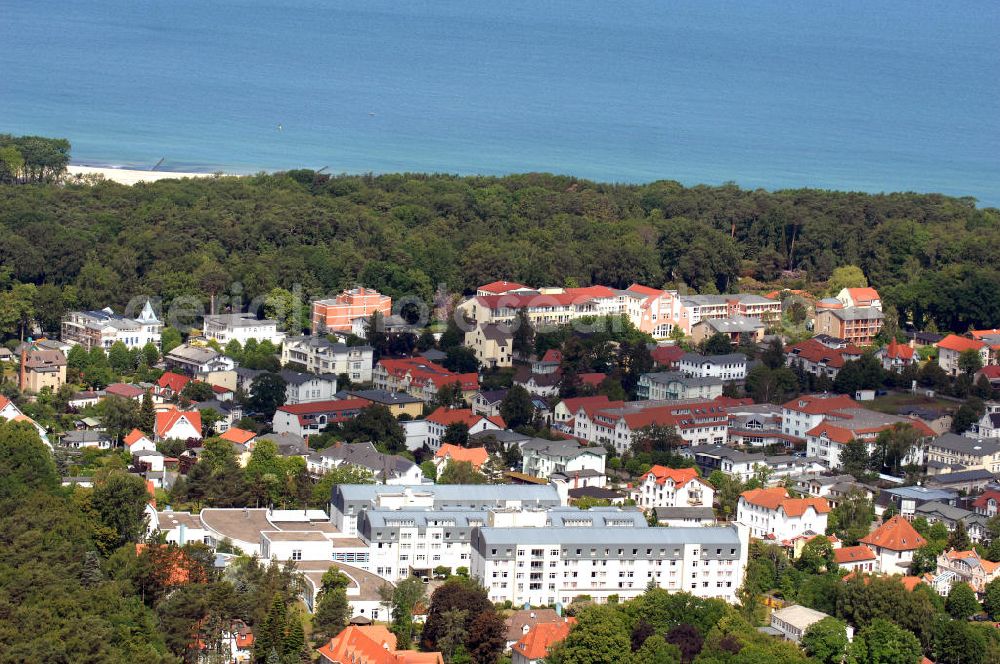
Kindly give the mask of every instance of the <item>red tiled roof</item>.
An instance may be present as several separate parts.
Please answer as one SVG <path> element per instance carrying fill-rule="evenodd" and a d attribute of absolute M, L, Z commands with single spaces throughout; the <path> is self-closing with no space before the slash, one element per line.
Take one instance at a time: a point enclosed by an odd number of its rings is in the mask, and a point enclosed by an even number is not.
<path fill-rule="evenodd" d="M 666 366 L 672 365 L 678 361 L 685 353 L 684 349 L 676 345 L 661 345 L 653 349 L 650 354 L 655 363 Z"/>
<path fill-rule="evenodd" d="M 836 564 L 845 564 L 873 560 L 877 558 L 873 551 L 867 547 L 862 545 L 838 548 L 833 550 L 834 557 Z"/>
<path fill-rule="evenodd" d="M 604 408 L 613 407 L 613 403 L 624 404 L 621 402 L 611 402 L 606 395 L 598 395 L 594 396 L 570 398 L 563 399 L 562 403 L 571 415 L 575 415 L 581 408 L 590 407 L 595 407 Z"/>
<path fill-rule="evenodd" d="M 952 550 L 945 553 L 946 557 L 950 560 L 972 560 L 974 564 L 978 564 L 988 574 L 992 574 L 1000 565 L 1000 563 L 987 560 L 980 557 L 977 551 L 973 550 L 959 551 Z"/>
<path fill-rule="evenodd" d="M 744 492 L 740 495 L 746 502 L 772 510 L 782 509 L 787 516 L 798 517 L 805 513 L 807 509 L 811 507 L 819 514 L 827 513 L 831 510 L 829 504 L 825 498 L 789 498 L 787 490 L 781 487 L 764 489 L 755 489 Z"/>
<path fill-rule="evenodd" d="M 214 393 L 219 394 L 224 394 L 229 393 L 234 391 L 223 386 L 212 384 L 211 383 L 211 387 Z"/>
<path fill-rule="evenodd" d="M 482 420 L 489 421 L 502 429 L 506 428 L 505 423 L 501 417 L 486 417 L 473 413 L 471 409 L 464 409 L 458 408 L 448 409 L 443 407 L 439 407 L 425 418 L 426 420 L 440 425 L 446 427 L 452 424 L 460 422 L 466 424 L 470 429 Z"/>
<path fill-rule="evenodd" d="M 179 374 L 171 372 L 164 372 L 156 383 L 159 388 L 167 388 L 175 392 L 180 392 L 191 379 L 189 377 Z"/>
<path fill-rule="evenodd" d="M 595 387 L 599 386 L 607 376 L 607 374 L 598 372 L 579 373 L 579 378 L 583 384 Z"/>
<path fill-rule="evenodd" d="M 850 359 L 861 356 L 864 352 L 859 348 L 849 344 L 846 348 L 834 349 L 827 346 L 814 339 L 808 339 L 792 345 L 787 348 L 788 354 L 815 364 L 825 364 L 830 367 L 839 369 Z"/>
<path fill-rule="evenodd" d="M 128 448 L 143 438 L 148 438 L 148 436 L 140 430 L 135 427 L 131 432 L 124 437 L 123 442 Z"/>
<path fill-rule="evenodd" d="M 893 338 L 884 350 L 885 357 L 892 359 L 912 360 L 914 356 L 914 349 L 905 344 L 900 344 Z"/>
<path fill-rule="evenodd" d="M 548 349 L 544 354 L 541 361 L 547 363 L 560 363 L 562 359 L 562 355 L 560 350 L 555 349 Z"/>
<path fill-rule="evenodd" d="M 197 411 L 181 411 L 175 408 L 168 411 L 161 411 L 156 413 L 155 431 L 157 436 L 161 438 L 167 438 L 169 433 L 180 420 L 186 419 L 197 432 L 201 433 L 201 414 Z"/>
<path fill-rule="evenodd" d="M 985 367 L 976 372 L 987 377 L 987 379 L 992 381 L 1000 379 L 1000 365 L 989 365 Z"/>
<path fill-rule="evenodd" d="M 667 479 L 671 479 L 677 487 L 684 486 L 686 483 L 699 477 L 697 470 L 693 468 L 687 468 L 675 469 L 660 465 L 653 465 L 648 472 L 640 477 L 640 481 L 644 481 L 651 475 L 656 478 L 656 483 L 661 485 L 665 483 Z"/>
<path fill-rule="evenodd" d="M 954 334 L 950 334 L 936 344 L 938 348 L 950 350 L 957 352 L 962 352 L 968 350 L 973 350 L 978 351 L 987 345 L 984 342 L 959 336 Z"/>
<path fill-rule="evenodd" d="M 637 283 L 632 283 L 626 290 L 652 297 L 660 297 L 665 291 L 642 285 Z"/>
<path fill-rule="evenodd" d="M 498 280 L 484 285 L 479 286 L 477 290 L 482 291 L 499 294 L 505 293 L 514 290 L 520 290 L 528 288 L 527 286 L 516 282 L 502 280 Z"/>
<path fill-rule="evenodd" d="M 383 625 L 371 625 L 369 626 L 349 626 L 343 630 L 327 644 L 317 649 L 322 664 L 443 664 L 443 658 L 440 652 L 425 653 L 413 651 L 396 651 L 397 638 Z"/>
<path fill-rule="evenodd" d="M 445 442 L 435 454 L 435 458 L 448 458 L 455 461 L 465 461 L 471 463 L 473 467 L 478 469 L 488 460 L 489 455 L 485 447 L 467 448 Z"/>
<path fill-rule="evenodd" d="M 862 543 L 895 551 L 903 551 L 916 550 L 928 543 L 913 527 L 908 521 L 898 515 L 892 518 L 858 541 Z"/>
<path fill-rule="evenodd" d="M 862 306 L 873 301 L 877 301 L 881 299 L 878 293 L 874 288 L 868 287 L 862 287 L 860 288 L 848 288 L 847 290 L 851 298 L 854 302 L 856 306 Z"/>
<path fill-rule="evenodd" d="M 974 500 L 972 504 L 973 508 L 985 508 L 989 500 L 992 499 L 1000 505 L 1000 491 L 996 490 L 987 490 Z"/>
<path fill-rule="evenodd" d="M 612 410 L 603 409 L 600 413 L 613 419 L 624 419 L 630 430 L 634 431 L 655 424 L 665 426 L 673 426 L 679 430 L 702 426 L 709 422 L 728 423 L 728 415 L 725 410 L 726 407 L 753 403 L 751 399 L 735 399 L 727 397 L 718 397 L 713 400 L 701 402 L 658 406 L 644 409 L 636 412 L 616 413 Z"/>
<path fill-rule="evenodd" d="M 855 408 L 858 404 L 850 397 L 846 395 L 833 395 L 829 396 L 819 395 L 803 395 L 783 404 L 783 408 L 803 413 L 816 415 L 827 414 L 843 409 Z"/>
<path fill-rule="evenodd" d="M 117 396 L 129 399 L 138 397 L 146 393 L 143 389 L 137 386 L 123 383 L 115 383 L 107 386 L 105 389 L 106 394 Z"/>
<path fill-rule="evenodd" d="M 552 647 L 566 638 L 575 620 L 574 618 L 567 618 L 565 622 L 549 623 L 541 623 L 536 625 L 513 646 L 513 650 L 529 660 L 541 660 L 548 656 Z"/>
<path fill-rule="evenodd" d="M 254 432 L 235 427 L 231 427 L 219 436 L 219 437 L 230 442 L 241 444 L 245 444 L 257 436 Z"/>
<path fill-rule="evenodd" d="M 280 406 L 277 410 L 296 415 L 321 414 L 333 412 L 340 412 L 346 410 L 362 409 L 371 405 L 368 400 L 359 398 L 347 398 L 349 399 L 331 400 L 286 405 Z"/>
<path fill-rule="evenodd" d="M 429 382 L 439 389 L 443 386 L 457 382 L 461 384 L 463 391 L 478 390 L 478 373 L 458 374 L 451 372 L 444 367 L 423 358 L 404 358 L 402 359 L 381 359 L 378 364 L 389 374 L 397 378 L 402 378 L 409 374 L 412 382 L 417 385 L 425 385 Z"/>

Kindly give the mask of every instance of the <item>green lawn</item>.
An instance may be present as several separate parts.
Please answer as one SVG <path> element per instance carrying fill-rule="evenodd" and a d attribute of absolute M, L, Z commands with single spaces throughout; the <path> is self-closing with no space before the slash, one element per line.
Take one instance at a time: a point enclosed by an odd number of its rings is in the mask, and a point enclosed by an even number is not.
<path fill-rule="evenodd" d="M 906 406 L 917 406 L 942 411 L 951 411 L 957 408 L 959 404 L 949 400 L 938 398 L 929 398 L 924 396 L 906 393 L 891 393 L 885 396 L 878 397 L 873 401 L 863 402 L 863 406 L 872 410 L 889 414 L 898 414 L 901 409 Z"/>

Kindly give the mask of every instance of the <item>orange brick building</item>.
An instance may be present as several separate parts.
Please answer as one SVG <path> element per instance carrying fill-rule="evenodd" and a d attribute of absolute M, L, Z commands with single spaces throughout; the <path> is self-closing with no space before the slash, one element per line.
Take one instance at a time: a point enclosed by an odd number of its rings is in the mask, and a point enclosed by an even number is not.
<path fill-rule="evenodd" d="M 352 321 L 359 318 L 367 318 L 377 311 L 387 318 L 391 313 L 392 301 L 389 296 L 381 294 L 376 290 L 360 287 L 344 291 L 334 298 L 314 301 L 312 305 L 311 328 L 313 334 L 319 334 L 329 331 L 352 332 Z"/>

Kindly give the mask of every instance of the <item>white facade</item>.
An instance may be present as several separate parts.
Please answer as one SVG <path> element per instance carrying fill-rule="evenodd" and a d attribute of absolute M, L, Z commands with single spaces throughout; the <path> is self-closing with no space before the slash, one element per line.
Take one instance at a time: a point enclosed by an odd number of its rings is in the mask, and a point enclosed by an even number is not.
<path fill-rule="evenodd" d="M 579 595 L 589 595 L 596 603 L 605 603 L 612 594 L 624 601 L 641 595 L 650 583 L 670 591 L 684 591 L 700 597 L 721 599 L 735 604 L 746 566 L 749 537 L 746 530 L 737 526 L 689 528 L 481 528 L 473 532 L 471 576 L 485 587 L 492 602 L 510 601 L 516 605 L 570 604 Z"/>
<path fill-rule="evenodd" d="M 748 527 L 752 536 L 761 539 L 771 539 L 779 542 L 798 538 L 808 533 L 825 534 L 830 507 L 824 498 L 793 499 L 787 498 L 778 501 L 770 500 L 767 495 L 774 492 L 786 493 L 783 487 L 745 492 L 738 500 L 736 522 Z"/>
<path fill-rule="evenodd" d="M 535 439 L 520 445 L 522 456 L 522 468 L 524 473 L 537 477 L 548 478 L 553 474 L 560 473 L 568 475 L 583 471 L 592 471 L 597 474 L 604 476 L 607 451 L 601 446 L 585 447 L 574 441 L 551 441 Z"/>
<path fill-rule="evenodd" d="M 148 342 L 159 348 L 161 342 L 162 322 L 158 320 L 148 300 L 138 317 L 134 319 L 115 314 L 109 307 L 98 311 L 69 312 L 62 322 L 62 339 L 65 343 L 83 346 L 89 350 L 96 347 L 108 350 L 115 342 L 120 341 L 130 349 L 144 347 Z"/>
<path fill-rule="evenodd" d="M 252 313 L 242 314 L 232 314 L 208 315 L 204 316 L 203 334 L 207 339 L 214 340 L 224 347 L 231 341 L 236 341 L 243 345 L 251 339 L 261 342 L 266 340 L 277 346 L 282 342 L 285 336 L 283 332 L 278 331 L 278 321 L 266 319 L 258 320 Z"/>
<path fill-rule="evenodd" d="M 315 373 L 346 374 L 353 383 L 372 382 L 373 350 L 370 346 L 348 346 L 344 344 L 330 342 L 324 337 L 286 337 L 281 350 L 281 361 L 283 365 L 293 362 L 304 366 L 306 370 Z"/>
<path fill-rule="evenodd" d="M 338 382 L 335 374 L 318 375 L 312 374 L 302 374 L 282 370 L 281 375 L 286 381 L 286 396 L 285 405 L 289 405 L 334 400 L 337 392 Z"/>
<path fill-rule="evenodd" d="M 747 359 L 745 355 L 738 353 L 715 356 L 703 356 L 692 353 L 687 353 L 678 360 L 677 366 L 679 371 L 690 376 L 705 378 L 718 378 L 726 381 L 733 380 L 745 380 L 747 370 Z"/>
<path fill-rule="evenodd" d="M 709 483 L 697 476 L 693 469 L 676 470 L 659 466 L 655 466 L 642 477 L 635 490 L 637 504 L 644 509 L 660 507 L 680 507 L 713 506 L 715 490 Z"/>

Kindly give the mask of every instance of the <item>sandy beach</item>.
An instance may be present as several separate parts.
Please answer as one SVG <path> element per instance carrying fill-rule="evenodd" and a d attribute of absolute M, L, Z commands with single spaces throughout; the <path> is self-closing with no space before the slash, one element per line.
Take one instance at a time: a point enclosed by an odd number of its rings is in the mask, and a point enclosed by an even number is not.
<path fill-rule="evenodd" d="M 128 185 L 133 185 L 140 182 L 152 182 L 165 179 L 198 178 L 213 177 L 216 173 L 203 173 L 137 170 L 103 167 L 94 167 L 78 165 L 68 165 L 67 172 L 69 176 L 102 175 L 105 179 Z"/>

